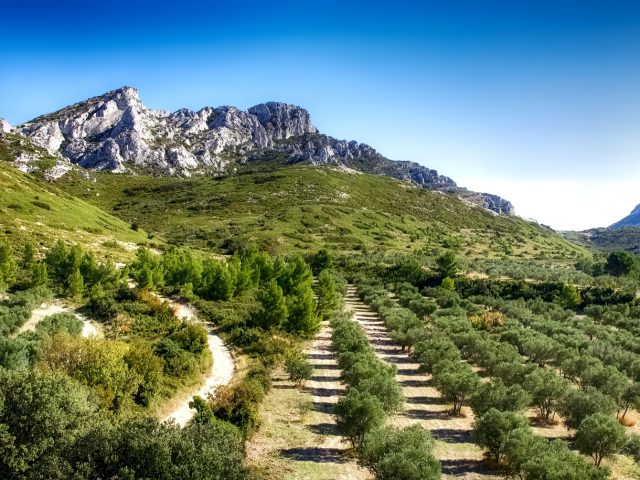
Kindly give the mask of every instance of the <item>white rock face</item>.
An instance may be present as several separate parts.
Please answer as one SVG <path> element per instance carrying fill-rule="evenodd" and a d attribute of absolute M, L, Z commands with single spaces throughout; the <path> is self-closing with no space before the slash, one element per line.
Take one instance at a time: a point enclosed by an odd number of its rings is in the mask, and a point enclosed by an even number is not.
<path fill-rule="evenodd" d="M 307 162 L 317 165 L 332 165 L 404 180 L 424 188 L 452 193 L 498 213 L 508 214 L 513 210 L 510 203 L 496 196 L 468 191 L 459 187 L 449 178 L 414 162 L 400 162 L 387 159 L 367 145 L 353 141 L 339 140 L 319 133 L 312 123 L 308 112 L 303 108 L 283 103 L 271 102 L 260 104 L 243 111 L 231 106 L 205 107 L 197 111 L 182 109 L 172 113 L 148 109 L 143 105 L 136 89 L 124 87 L 35 119 L 14 129 L 51 153 L 83 168 L 124 172 L 135 165 L 170 175 L 175 174 L 186 176 L 206 170 L 234 171 L 234 162 L 263 159 L 265 153 L 277 154 L 289 162 Z M 61 163 L 54 174 L 63 174 L 67 166 Z M 23 167 L 29 169 L 26 158 Z M 3 123 L 1 129 L 11 128 Z"/>
<path fill-rule="evenodd" d="M 12 127 L 9 122 L 4 119 L 5 118 L 0 118 L 0 132 L 4 133 L 8 133 L 11 132 L 12 128 Z"/>
<path fill-rule="evenodd" d="M 137 90 L 130 87 L 123 87 L 26 123 L 18 128 L 19 132 L 31 138 L 35 144 L 47 149 L 52 154 L 59 153 L 71 162 L 87 168 L 124 172 L 127 163 L 156 168 L 168 173 L 187 174 L 202 167 L 224 168 L 232 156 L 272 146 L 275 141 L 318 131 L 311 124 L 309 113 L 300 107 L 274 102 L 262 104 L 245 111 L 229 106 L 215 108 L 206 107 L 196 112 L 186 109 L 181 109 L 171 114 L 146 108 L 140 100 Z"/>

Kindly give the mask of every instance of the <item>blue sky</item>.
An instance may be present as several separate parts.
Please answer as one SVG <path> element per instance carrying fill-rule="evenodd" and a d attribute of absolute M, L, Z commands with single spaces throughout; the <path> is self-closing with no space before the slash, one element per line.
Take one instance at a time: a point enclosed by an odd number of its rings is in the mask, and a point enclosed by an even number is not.
<path fill-rule="evenodd" d="M 169 110 L 229 104 L 244 108 L 269 99 L 299 104 L 309 110 L 316 125 L 326 134 L 369 143 L 389 158 L 414 160 L 437 170 L 469 188 L 500 194 L 513 201 L 519 213 L 560 229 L 606 226 L 628 213 L 640 199 L 640 2 L 608 0 L 502 1 L 378 2 L 374 1 L 254 2 L 69 2 L 29 2 L 29 9 L 13 2 L 2 7 L 3 27 L 0 31 L 0 114 L 14 124 L 123 85 L 135 86 L 147 106 Z"/>

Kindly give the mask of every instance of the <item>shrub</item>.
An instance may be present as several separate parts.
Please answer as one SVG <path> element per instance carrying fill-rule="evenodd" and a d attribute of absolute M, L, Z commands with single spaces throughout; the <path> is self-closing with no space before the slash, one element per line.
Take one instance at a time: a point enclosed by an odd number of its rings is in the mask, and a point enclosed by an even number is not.
<path fill-rule="evenodd" d="M 299 355 L 290 355 L 285 362 L 285 369 L 291 381 L 295 382 L 299 385 L 310 378 L 313 374 L 314 368 L 305 356 Z"/>
<path fill-rule="evenodd" d="M 429 432 L 418 424 L 402 429 L 394 427 L 384 427 L 373 430 L 366 434 L 363 442 L 358 451 L 359 463 L 370 469 L 378 480 L 438 480 L 440 476 L 440 465 L 433 455 L 433 449 L 434 443 Z"/>

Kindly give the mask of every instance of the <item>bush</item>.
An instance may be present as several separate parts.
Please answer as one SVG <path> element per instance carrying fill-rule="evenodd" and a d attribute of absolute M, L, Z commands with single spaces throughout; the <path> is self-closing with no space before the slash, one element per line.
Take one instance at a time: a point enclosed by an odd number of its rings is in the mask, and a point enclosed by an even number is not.
<path fill-rule="evenodd" d="M 433 381 L 436 387 L 447 401 L 453 403 L 452 412 L 453 415 L 459 415 L 463 405 L 468 398 L 475 393 L 480 383 L 479 377 L 477 375 L 468 364 L 460 362 L 443 361 L 437 364 L 434 369 Z"/>
<path fill-rule="evenodd" d="M 367 433 L 373 429 L 381 426 L 385 417 L 384 407 L 378 397 L 370 394 L 360 392 L 356 389 L 349 389 L 348 394 L 339 400 L 334 409 L 334 413 L 336 416 L 336 423 L 341 434 L 351 441 L 352 446 L 357 447 L 361 445 Z"/>
<path fill-rule="evenodd" d="M 492 408 L 476 420 L 473 429 L 473 435 L 477 444 L 487 449 L 490 455 L 499 463 L 504 449 L 504 445 L 511 432 L 517 429 L 524 429 L 528 427 L 528 420 L 523 416 L 513 412 L 502 412 Z"/>
<path fill-rule="evenodd" d="M 285 362 L 285 369 L 291 381 L 292 381 L 300 385 L 305 381 L 311 378 L 314 368 L 305 356 L 299 355 L 292 355 L 287 358 Z"/>
<path fill-rule="evenodd" d="M 419 425 L 415 425 L 402 429 L 394 427 L 385 427 L 373 430 L 366 434 L 363 442 L 358 451 L 359 463 L 371 470 L 377 480 L 436 480 L 440 478 L 440 465 L 433 455 L 433 449 L 434 443 L 429 432 Z"/>
<path fill-rule="evenodd" d="M 604 458 L 617 453 L 622 449 L 626 442 L 626 437 L 624 429 L 615 418 L 600 413 L 596 413 L 584 419 L 580 425 L 576 434 L 576 445 L 581 453 L 592 456 L 597 467 Z"/>

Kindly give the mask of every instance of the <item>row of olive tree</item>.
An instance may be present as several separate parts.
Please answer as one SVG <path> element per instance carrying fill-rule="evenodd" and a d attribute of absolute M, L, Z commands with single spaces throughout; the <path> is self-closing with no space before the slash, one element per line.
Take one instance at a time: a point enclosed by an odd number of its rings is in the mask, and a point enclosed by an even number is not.
<path fill-rule="evenodd" d="M 335 408 L 336 420 L 341 433 L 349 439 L 355 449 L 359 462 L 371 470 L 377 479 L 427 480 L 440 478 L 440 466 L 433 454 L 433 441 L 428 431 L 419 426 L 414 426 L 402 429 L 383 425 L 386 417 L 397 410 L 403 402 L 401 390 L 395 378 L 395 367 L 387 364 L 377 357 L 361 327 L 345 315 L 337 316 L 331 321 L 332 330 L 332 346 L 338 357 L 338 364 L 342 372 L 341 377 L 348 387 L 346 396 L 340 399 Z"/>
<path fill-rule="evenodd" d="M 477 419 L 476 441 L 487 449 L 496 461 L 501 460 L 502 448 L 495 445 L 507 434 L 498 430 L 514 430 L 528 428 L 528 421 L 520 414 L 530 405 L 537 407 L 542 418 L 550 420 L 557 409 L 564 408 L 565 413 L 571 411 L 574 428 L 579 428 L 578 445 L 583 453 L 593 455 L 598 466 L 603 456 L 593 452 L 593 442 L 598 435 L 586 420 L 595 414 L 603 416 L 599 409 L 591 410 L 575 399 L 574 390 L 568 387 L 567 382 L 551 371 L 532 365 L 524 365 L 522 356 L 513 347 L 490 339 L 487 332 L 474 330 L 465 310 L 449 308 L 434 312 L 427 335 L 415 344 L 413 355 L 426 371 L 433 373 L 434 383 L 446 399 L 453 403 L 452 413 L 459 413 L 461 405 L 468 400 Z M 583 460 L 570 452 L 566 446 L 559 444 L 545 451 L 545 455 L 554 454 L 565 459 L 575 466 L 572 478 L 601 478 L 602 473 L 585 464 Z M 361 296 L 384 316 L 389 315 L 394 319 L 394 308 L 389 306 L 393 301 L 381 286 L 367 285 L 360 288 Z M 607 428 L 614 430 L 612 442 L 605 448 L 605 455 L 618 452 L 624 444 L 624 430 L 613 417 L 604 415 L 608 420 Z M 414 301 L 416 291 L 405 285 L 395 291 L 400 303 L 416 306 L 420 303 Z M 481 366 L 493 377 L 491 382 L 481 382 L 468 364 L 461 362 L 462 357 Z M 534 478 L 534 473 L 526 469 L 536 463 L 519 465 L 518 474 L 525 478 Z M 531 441 L 532 434 L 528 432 L 523 441 Z"/>

